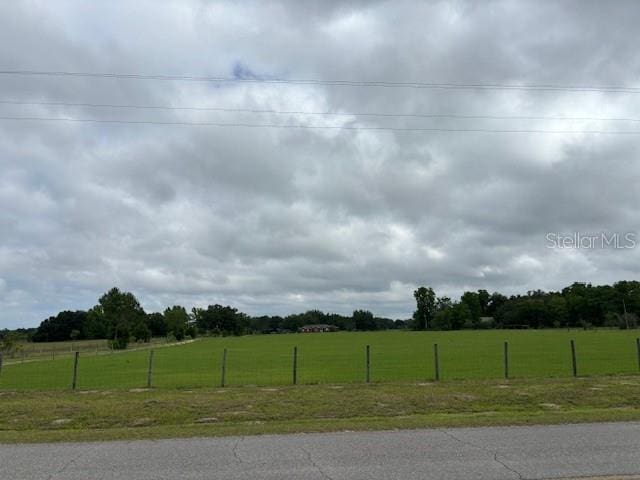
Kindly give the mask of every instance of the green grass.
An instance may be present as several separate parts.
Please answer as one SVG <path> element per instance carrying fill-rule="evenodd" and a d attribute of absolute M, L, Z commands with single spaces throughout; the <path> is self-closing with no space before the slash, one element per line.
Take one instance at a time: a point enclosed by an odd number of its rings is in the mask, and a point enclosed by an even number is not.
<path fill-rule="evenodd" d="M 577 349 L 579 374 L 583 376 L 633 374 L 639 372 L 635 340 L 638 331 L 602 330 L 568 332 L 559 330 L 517 331 L 496 331 L 422 332 L 395 331 L 350 333 L 269 335 L 201 339 L 191 344 L 155 349 L 153 383 L 155 388 L 180 388 L 213 387 L 220 384 L 222 351 L 228 348 L 227 385 L 286 385 L 292 382 L 292 347 L 298 346 L 298 380 L 300 384 L 353 383 L 365 380 L 365 345 L 371 345 L 371 377 L 374 382 L 395 382 L 430 380 L 434 374 L 433 343 L 439 343 L 441 380 L 471 379 L 497 379 L 503 377 L 503 341 L 509 341 L 511 376 L 517 378 L 540 377 L 566 377 L 571 375 L 570 339 L 575 339 Z M 78 389 L 101 389 L 145 387 L 147 382 L 148 350 L 98 355 L 81 354 L 78 372 Z M 72 376 L 72 358 L 53 359 L 5 365 L 0 374 L 0 390 L 52 390 L 69 388 Z"/>
<path fill-rule="evenodd" d="M 110 350 L 109 340 L 83 340 L 52 342 L 19 342 L 14 350 L 9 355 L 5 354 L 5 363 L 21 363 L 31 360 L 52 360 L 66 356 L 72 356 L 75 351 L 78 351 L 85 355 L 98 354 L 109 352 Z M 148 343 L 135 343 L 130 345 L 131 350 L 136 349 L 147 348 L 157 345 L 165 344 L 169 341 L 163 337 L 161 338 L 154 338 Z"/>
<path fill-rule="evenodd" d="M 558 379 L 478 380 L 438 382 L 419 382 L 271 387 L 249 387 L 185 389 L 154 389 L 108 390 L 0 392 L 0 443 L 16 442 L 74 441 L 306 432 L 464 426 L 546 424 L 554 423 L 640 420 L 640 375 L 620 377 L 598 377 Z"/>

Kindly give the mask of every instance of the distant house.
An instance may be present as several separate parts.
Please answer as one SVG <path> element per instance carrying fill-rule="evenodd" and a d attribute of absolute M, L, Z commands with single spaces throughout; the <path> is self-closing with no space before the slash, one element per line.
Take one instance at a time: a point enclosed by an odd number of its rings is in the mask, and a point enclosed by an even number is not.
<path fill-rule="evenodd" d="M 338 327 L 333 325 L 321 324 L 313 324 L 311 325 L 306 325 L 299 328 L 299 333 L 313 333 L 326 332 L 330 332 L 339 331 Z"/>

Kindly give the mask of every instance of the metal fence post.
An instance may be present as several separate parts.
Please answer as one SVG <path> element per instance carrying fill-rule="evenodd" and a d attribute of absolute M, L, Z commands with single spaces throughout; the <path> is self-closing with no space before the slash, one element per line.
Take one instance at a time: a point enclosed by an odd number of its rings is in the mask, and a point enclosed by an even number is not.
<path fill-rule="evenodd" d="M 221 370 L 221 378 L 220 387 L 225 387 L 226 375 L 227 355 L 227 351 L 226 347 L 223 351 L 222 363 Z"/>
<path fill-rule="evenodd" d="M 72 390 L 76 390 L 77 384 L 78 365 L 79 357 L 79 353 L 77 350 L 74 355 L 73 369 L 72 386 Z"/>
<path fill-rule="evenodd" d="M 366 345 L 366 383 L 370 383 L 370 378 L 371 380 L 370 373 L 370 345 Z"/>
<path fill-rule="evenodd" d="M 149 353 L 148 371 L 147 378 L 147 388 L 152 388 L 153 378 L 153 369 L 154 351 L 152 348 Z"/>
<path fill-rule="evenodd" d="M 434 353 L 434 366 L 435 380 L 438 381 L 440 380 L 440 373 L 439 360 L 438 345 L 437 343 L 433 345 Z"/>
<path fill-rule="evenodd" d="M 577 363 L 576 354 L 575 343 L 573 339 L 570 342 L 571 348 L 572 362 L 572 366 L 573 376 L 577 378 Z"/>
<path fill-rule="evenodd" d="M 293 385 L 297 385 L 297 376 L 298 362 L 297 364 L 298 356 L 298 350 L 297 346 L 294 346 L 293 353 L 293 376 L 292 381 L 293 379 Z"/>
<path fill-rule="evenodd" d="M 508 343 L 506 340 L 504 343 L 504 375 L 505 379 L 509 379 L 509 358 Z"/>
<path fill-rule="evenodd" d="M 3 355 L 1 351 L 0 352 L 0 375 L 2 371 L 3 358 Z"/>
<path fill-rule="evenodd" d="M 636 345 L 637 355 L 638 367 L 640 371 L 640 338 L 636 338 Z"/>

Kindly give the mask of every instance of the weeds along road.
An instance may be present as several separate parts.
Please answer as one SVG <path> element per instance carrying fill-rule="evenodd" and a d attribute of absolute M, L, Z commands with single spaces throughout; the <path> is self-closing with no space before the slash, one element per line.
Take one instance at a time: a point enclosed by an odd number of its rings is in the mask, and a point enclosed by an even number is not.
<path fill-rule="evenodd" d="M 175 480 L 188 479 L 291 479 L 304 480 L 447 479 L 539 479 L 577 477 L 631 475 L 640 474 L 640 422 L 545 426 L 415 430 L 378 432 L 314 434 L 118 442 L 101 442 L 66 444 L 0 445 L 0 478 L 16 480 L 159 479 Z"/>

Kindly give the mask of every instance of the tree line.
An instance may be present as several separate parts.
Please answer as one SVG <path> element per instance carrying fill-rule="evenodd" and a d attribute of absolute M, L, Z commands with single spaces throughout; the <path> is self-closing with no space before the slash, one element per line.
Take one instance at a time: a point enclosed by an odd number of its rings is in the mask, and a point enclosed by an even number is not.
<path fill-rule="evenodd" d="M 594 286 L 588 283 L 577 282 L 559 291 L 546 292 L 541 290 L 530 291 L 525 295 L 513 295 L 508 297 L 498 292 L 490 293 L 486 290 L 465 291 L 456 302 L 447 296 L 437 297 L 433 289 L 429 287 L 420 287 L 414 291 L 416 306 L 411 322 L 411 328 L 418 330 L 432 329 L 443 330 L 494 328 L 583 328 L 602 327 L 637 328 L 640 309 L 640 281 L 621 281 L 610 285 Z"/>
<path fill-rule="evenodd" d="M 342 330 L 378 330 L 404 327 L 404 321 L 376 317 L 369 311 L 356 309 L 351 316 L 325 313 L 319 310 L 310 310 L 304 313 L 283 316 L 250 316 L 233 307 L 216 304 L 203 308 L 193 308 L 190 313 L 183 307 L 178 305 L 167 308 L 163 312 L 146 313 L 133 293 L 121 291 L 117 288 L 113 288 L 100 297 L 97 304 L 87 311 L 63 311 L 42 321 L 36 329 L 23 331 L 25 340 L 36 342 L 94 339 L 110 339 L 112 348 L 125 349 L 130 341 L 147 342 L 153 337 L 171 337 L 178 341 L 188 338 L 195 338 L 198 334 L 213 335 L 234 335 L 297 332 L 303 325 L 316 324 L 334 325 Z"/>
<path fill-rule="evenodd" d="M 356 310 L 349 316 L 315 310 L 284 316 L 250 316 L 231 306 L 210 305 L 205 308 L 193 308 L 190 312 L 178 305 L 167 308 L 162 312 L 146 313 L 133 293 L 113 288 L 100 297 L 97 304 L 87 311 L 64 311 L 45 319 L 36 329 L 0 330 L 0 346 L 20 340 L 39 342 L 91 339 L 109 339 L 113 348 L 125 348 L 130 341 L 148 342 L 152 337 L 168 337 L 178 340 L 204 335 L 237 335 L 296 332 L 304 325 L 323 324 L 336 326 L 339 330 L 354 331 L 396 329 L 441 330 L 500 328 L 576 328 L 605 327 L 634 328 L 638 326 L 640 307 L 640 281 L 621 281 L 611 285 L 594 286 L 587 283 L 575 283 L 559 291 L 530 291 L 525 295 L 506 296 L 498 292 L 490 293 L 486 290 L 465 291 L 457 301 L 443 295 L 438 297 L 431 287 L 421 287 L 415 290 L 416 309 L 411 319 L 393 319 L 376 316 L 368 310 Z"/>

